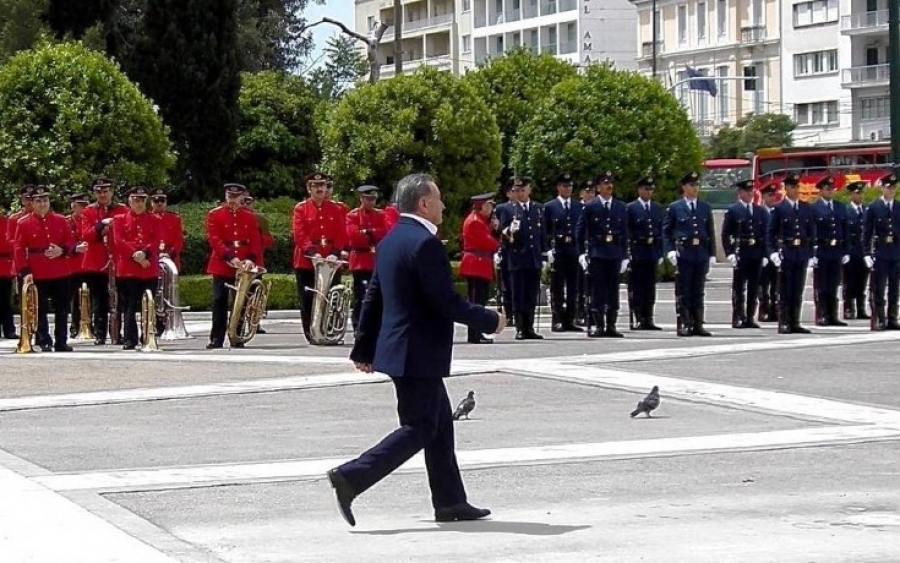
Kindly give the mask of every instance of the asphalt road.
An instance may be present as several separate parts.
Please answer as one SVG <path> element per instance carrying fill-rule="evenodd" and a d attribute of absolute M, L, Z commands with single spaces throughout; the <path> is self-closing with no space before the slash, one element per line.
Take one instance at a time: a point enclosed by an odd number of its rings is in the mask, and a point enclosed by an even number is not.
<path fill-rule="evenodd" d="M 350 529 L 339 516 L 324 471 L 375 443 L 396 424 L 392 386 L 383 377 L 353 373 L 348 345 L 326 348 L 302 344 L 297 316 L 290 312 L 273 313 L 264 323 L 268 331 L 241 350 L 203 351 L 210 320 L 201 314 L 187 317 L 193 340 L 163 343 L 163 353 L 135 353 L 77 342 L 75 354 L 13 355 L 14 342 L 0 343 L 0 561 L 12 563 L 198 562 L 441 561 L 900 562 L 900 383 L 896 366 L 898 333 L 871 333 L 863 320 L 844 328 L 812 328 L 810 305 L 805 312 L 811 336 L 778 336 L 771 324 L 758 331 L 730 329 L 728 269 L 715 268 L 709 285 L 707 319 L 714 338 L 676 338 L 671 285 L 660 286 L 657 321 L 668 329 L 661 333 L 628 332 L 626 314 L 619 322 L 626 339 L 585 339 L 583 334 L 553 334 L 542 320 L 543 342 L 516 342 L 510 328 L 492 345 L 467 345 L 462 327 L 458 329 L 453 376 L 446 383 L 455 402 L 474 389 L 478 404 L 470 419 L 456 423 L 459 457 L 471 503 L 493 509 L 492 518 L 475 523 L 435 524 L 420 456 L 355 501 L 357 527 Z M 663 401 L 652 418 L 627 416 L 652 385 L 660 385 Z"/>

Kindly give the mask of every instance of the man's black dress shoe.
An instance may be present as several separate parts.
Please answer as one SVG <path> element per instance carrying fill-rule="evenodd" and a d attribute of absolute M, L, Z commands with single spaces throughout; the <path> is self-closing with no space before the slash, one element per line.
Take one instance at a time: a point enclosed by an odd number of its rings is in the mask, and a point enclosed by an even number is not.
<path fill-rule="evenodd" d="M 258 325 L 256 332 L 258 334 L 267 334 L 267 331 L 261 327 L 259 326 Z"/>
<path fill-rule="evenodd" d="M 54 351 L 57 352 L 72 352 L 73 350 L 72 346 L 66 345 L 54 345 Z"/>
<path fill-rule="evenodd" d="M 468 340 L 466 341 L 470 344 L 492 344 L 495 342 L 491 339 L 483 337 L 482 337 L 480 339 L 476 340 Z"/>
<path fill-rule="evenodd" d="M 210 342 L 206 345 L 206 349 L 219 349 L 223 348 L 223 344 L 211 342 Z"/>
<path fill-rule="evenodd" d="M 483 509 L 474 507 L 468 503 L 464 502 L 456 505 L 435 510 L 435 521 L 440 522 L 467 521 L 477 520 L 484 518 L 491 514 L 490 509 Z"/>
<path fill-rule="evenodd" d="M 106 339 L 104 338 L 95 338 L 94 343 L 94 345 L 105 345 L 106 343 Z"/>
<path fill-rule="evenodd" d="M 347 523 L 351 526 L 355 526 L 356 522 L 350 506 L 356 495 L 351 486 L 340 472 L 336 469 L 330 469 L 327 473 L 330 482 L 335 491 L 337 501 L 340 513 Z"/>
<path fill-rule="evenodd" d="M 42 352 L 51 352 L 53 348 L 54 347 L 50 344 L 48 343 L 44 343 L 39 345 Z"/>

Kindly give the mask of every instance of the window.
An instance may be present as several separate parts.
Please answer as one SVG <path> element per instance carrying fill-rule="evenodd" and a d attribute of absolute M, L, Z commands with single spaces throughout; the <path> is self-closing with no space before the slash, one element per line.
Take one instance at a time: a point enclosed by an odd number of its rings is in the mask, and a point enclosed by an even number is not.
<path fill-rule="evenodd" d="M 686 5 L 681 5 L 677 7 L 678 42 L 681 46 L 687 43 L 687 9 Z"/>
<path fill-rule="evenodd" d="M 717 0 L 717 7 L 716 7 L 718 26 L 718 36 L 721 38 L 727 38 L 727 20 L 728 4 L 727 0 Z"/>
<path fill-rule="evenodd" d="M 745 77 L 744 84 L 744 91 L 754 91 L 758 89 L 757 75 L 757 71 L 756 66 L 748 66 L 743 68 L 743 76 Z"/>
<path fill-rule="evenodd" d="M 462 3 L 462 12 L 469 12 L 471 9 L 471 0 L 463 0 Z"/>
<path fill-rule="evenodd" d="M 752 0 L 751 8 L 752 10 L 752 25 L 757 26 L 762 25 L 763 19 L 763 4 L 762 0 Z"/>
<path fill-rule="evenodd" d="M 707 10 L 707 6 L 706 2 L 701 2 L 697 4 L 697 19 L 698 41 L 705 41 L 706 35 Z"/>
<path fill-rule="evenodd" d="M 835 124 L 839 122 L 838 105 L 838 101 L 824 101 L 811 103 L 799 104 L 795 105 L 794 112 L 794 119 L 798 125 L 820 125 Z"/>
<path fill-rule="evenodd" d="M 808 53 L 798 54 L 794 56 L 794 76 L 797 77 L 817 75 L 839 72 L 837 49 L 832 50 L 822 51 Z"/>
<path fill-rule="evenodd" d="M 729 81 L 725 80 L 721 80 L 718 84 L 718 119 L 720 122 L 727 121 L 729 117 Z M 730 69 L 726 66 L 721 66 L 717 68 L 716 74 L 720 77 L 727 77 Z"/>
<path fill-rule="evenodd" d="M 471 53 L 471 35 L 466 34 L 462 36 L 462 53 Z"/>
<path fill-rule="evenodd" d="M 368 16 L 367 19 L 367 27 L 370 31 L 374 29 L 376 24 L 375 23 L 375 17 L 373 16 Z"/>
<path fill-rule="evenodd" d="M 890 115 L 890 98 L 888 96 L 860 98 L 860 120 L 882 120 L 889 119 Z"/>
<path fill-rule="evenodd" d="M 813 0 L 813 1 L 797 3 L 793 7 L 793 21 L 794 27 L 800 27 L 830 23 L 836 23 L 838 20 L 838 0 Z"/>

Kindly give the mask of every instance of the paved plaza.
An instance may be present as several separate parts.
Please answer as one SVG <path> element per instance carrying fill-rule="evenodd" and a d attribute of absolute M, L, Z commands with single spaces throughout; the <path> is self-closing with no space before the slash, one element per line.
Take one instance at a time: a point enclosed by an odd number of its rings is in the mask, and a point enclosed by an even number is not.
<path fill-rule="evenodd" d="M 524 562 L 900 562 L 900 371 L 897 366 L 899 332 L 870 333 L 867 321 L 852 321 L 848 328 L 814 328 L 809 300 L 803 318 L 812 335 L 778 335 L 772 322 L 759 331 L 730 329 L 730 269 L 714 268 L 708 288 L 706 316 L 713 338 L 676 338 L 671 283 L 660 285 L 657 321 L 666 332 L 628 332 L 627 308 L 619 323 L 625 339 L 586 339 L 583 334 L 551 333 L 546 311 L 539 320 L 544 341 L 515 342 L 510 328 L 490 346 L 465 344 L 465 330 L 458 326 L 453 377 L 446 381 L 454 404 L 474 389 L 477 405 L 470 419 L 455 423 L 459 460 L 472 504 L 493 510 L 488 521 L 435 524 L 421 455 L 354 501 L 357 527 L 349 528 L 339 515 L 324 471 L 368 448 L 397 425 L 393 388 L 383 375 L 357 373 L 347 358 L 350 347 L 311 347 L 303 342 L 297 313 L 275 312 L 263 323 L 269 334 L 257 336 L 245 349 L 204 351 L 209 315 L 187 315 L 192 340 L 162 343 L 164 352 L 140 353 L 74 341 L 75 353 L 14 355 L 15 342 L 0 341 L 0 563 L 275 563 L 349 561 Z M 663 402 L 652 418 L 627 416 L 654 384 L 659 386 Z"/>

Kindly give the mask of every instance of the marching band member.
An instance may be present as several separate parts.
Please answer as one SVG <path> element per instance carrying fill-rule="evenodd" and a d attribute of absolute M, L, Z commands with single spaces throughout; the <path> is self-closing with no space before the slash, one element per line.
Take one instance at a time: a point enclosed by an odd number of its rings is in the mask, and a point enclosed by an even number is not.
<path fill-rule="evenodd" d="M 112 202 L 112 182 L 107 178 L 97 178 L 92 187 L 96 201 L 84 210 L 82 227 L 81 240 L 88 244 L 82 263 L 82 273 L 88 284 L 91 297 L 91 305 L 95 340 L 94 345 L 105 345 L 108 329 L 110 295 L 109 294 L 109 269 L 112 259 L 109 237 L 110 230 L 109 225 L 114 217 L 125 213 L 128 209 L 124 204 Z M 119 335 L 109 335 L 115 341 Z"/>
<path fill-rule="evenodd" d="M 663 250 L 670 263 L 677 266 L 676 283 L 681 302 L 677 305 L 682 319 L 682 327 L 679 336 L 712 336 L 704 327 L 704 299 L 706 279 L 710 266 L 715 262 L 715 245 L 713 217 L 710 205 L 698 199 L 699 185 L 699 174 L 691 171 L 681 179 L 683 197 L 669 205 L 663 223 Z"/>
<path fill-rule="evenodd" d="M 261 239 L 257 221 L 252 212 L 241 205 L 245 187 L 239 184 L 229 183 L 224 185 L 225 191 L 225 203 L 207 213 L 206 224 L 206 231 L 211 250 L 207 266 L 207 274 L 211 275 L 213 283 L 212 324 L 207 349 L 219 349 L 223 347 L 228 325 L 228 313 L 229 291 L 225 284 L 235 285 L 238 268 L 250 269 L 254 267 L 262 254 Z"/>
<path fill-rule="evenodd" d="M 578 255 L 575 238 L 575 227 L 582 212 L 582 204 L 572 198 L 573 181 L 570 173 L 563 173 L 558 176 L 556 188 L 558 196 L 544 205 L 545 221 L 551 266 L 551 302 L 552 320 L 551 331 L 556 332 L 582 332 L 575 324 L 579 274 Z"/>
<path fill-rule="evenodd" d="M 636 323 L 635 330 L 647 330 L 658 331 L 662 329 L 654 324 L 654 312 L 657 288 L 657 267 L 662 261 L 662 239 L 661 234 L 664 211 L 661 205 L 651 200 L 656 186 L 653 177 L 645 176 L 637 181 L 638 199 L 626 205 L 631 261 L 631 272 L 628 279 L 631 304 Z"/>
<path fill-rule="evenodd" d="M 19 220 L 31 213 L 32 207 L 31 196 L 35 188 L 33 184 L 26 184 L 20 188 L 19 193 L 21 208 L 20 210 L 10 215 L 5 232 L 7 241 L 11 244 L 15 241 L 17 225 Z M 19 271 L 15 263 L 15 255 L 13 251 L 13 259 L 12 269 L 15 274 Z M 21 282 L 21 276 L 17 276 L 17 284 L 20 288 Z"/>
<path fill-rule="evenodd" d="M 613 197 L 614 179 L 611 171 L 593 179 L 598 193 L 596 199 L 585 207 L 577 223 L 576 235 L 580 266 L 589 272 L 591 283 L 591 313 L 596 327 L 587 335 L 592 338 L 603 337 L 625 337 L 615 328 L 620 307 L 619 292 L 619 276 L 627 270 L 629 261 L 628 253 L 629 241 L 627 226 L 627 212 L 624 204 Z"/>
<path fill-rule="evenodd" d="M 81 313 L 81 305 L 79 297 L 79 293 L 82 283 L 87 281 L 83 274 L 83 258 L 88 246 L 82 239 L 82 232 L 84 228 L 84 210 L 90 203 L 88 194 L 75 194 L 70 197 L 70 204 L 71 214 L 66 219 L 76 241 L 75 253 L 69 257 L 71 270 L 70 276 L 72 300 L 69 335 L 72 339 L 77 335 Z"/>
<path fill-rule="evenodd" d="M 3 338 L 10 339 L 18 339 L 14 319 L 12 304 L 12 287 L 16 276 L 13 266 L 13 240 L 5 237 L 0 237 L 0 328 Z M 8 229 L 8 218 L 0 212 L 0 233 L 6 233 Z"/>
<path fill-rule="evenodd" d="M 760 277 L 759 304 L 759 321 L 764 322 L 777 322 L 778 290 L 778 269 L 767 256 L 763 258 Z M 765 211 L 767 220 L 771 220 L 771 212 L 775 205 L 774 201 L 778 188 L 778 181 L 772 181 L 760 188 L 761 202 L 760 207 Z"/>
<path fill-rule="evenodd" d="M 315 287 L 315 275 L 311 257 L 317 256 L 336 261 L 346 246 L 347 231 L 345 215 L 341 207 L 327 198 L 327 193 L 330 177 L 321 173 L 314 172 L 305 177 L 305 185 L 310 197 L 294 206 L 292 221 L 292 229 L 294 244 L 293 266 L 295 270 L 298 295 L 301 306 L 301 318 L 304 335 L 310 341 L 310 329 L 313 301 L 313 293 L 305 289 Z M 339 276 L 334 276 L 333 285 L 340 282 Z"/>
<path fill-rule="evenodd" d="M 755 319 L 762 262 L 765 257 L 764 237 L 768 220 L 767 211 L 760 206 L 753 203 L 754 180 L 744 180 L 734 184 L 738 191 L 738 200 L 726 210 L 722 226 L 721 241 L 726 256 L 733 269 L 732 294 L 732 327 L 737 329 L 760 328 Z"/>
<path fill-rule="evenodd" d="M 493 192 L 471 197 L 473 208 L 462 224 L 462 257 L 458 273 L 466 279 L 468 288 L 468 302 L 482 306 L 486 305 L 491 283 L 494 279 L 494 267 L 493 258 L 500 246 L 499 240 L 493 236 L 491 220 L 494 210 Z M 485 337 L 476 329 L 468 327 L 467 343 L 478 344 L 493 344 L 493 340 Z"/>
<path fill-rule="evenodd" d="M 872 288 L 874 304 L 875 330 L 900 330 L 900 321 L 898 321 L 898 305 L 900 282 L 900 211 L 895 200 L 898 178 L 894 173 L 883 176 L 879 181 L 882 188 L 882 197 L 871 203 L 865 213 L 863 235 L 863 247 L 866 254 L 864 260 L 868 268 L 872 269 Z M 885 300 L 885 290 L 888 296 Z"/>
<path fill-rule="evenodd" d="M 180 259 L 185 243 L 185 234 L 182 219 L 180 215 L 167 209 L 167 194 L 163 188 L 157 188 L 150 191 L 151 213 L 160 218 L 161 230 L 161 241 L 153 248 L 161 254 L 166 254 L 174 263 L 181 273 L 181 267 Z"/>
<path fill-rule="evenodd" d="M 383 211 L 385 216 L 386 224 L 386 229 L 391 230 L 398 221 L 400 216 L 396 203 L 392 202 L 387 205 Z"/>
<path fill-rule="evenodd" d="M 849 251 L 849 260 L 843 267 L 843 281 L 844 315 L 845 319 L 871 319 L 867 313 L 866 294 L 866 283 L 868 276 L 868 269 L 864 261 L 863 236 L 863 221 L 866 208 L 862 203 L 862 194 L 867 182 L 857 181 L 846 184 L 845 189 L 849 194 L 850 202 L 847 206 L 847 220 L 846 229 Z"/>
<path fill-rule="evenodd" d="M 767 228 L 767 250 L 770 262 L 781 271 L 780 276 L 779 333 L 784 334 L 796 333 L 809 334 L 809 330 L 801 326 L 800 322 L 807 267 L 812 254 L 816 236 L 815 214 L 810 205 L 799 200 L 800 176 L 792 173 L 784 178 L 785 199 L 773 208 Z"/>
<path fill-rule="evenodd" d="M 355 331 L 358 325 L 364 295 L 374 270 L 376 245 L 386 236 L 388 230 L 385 214 L 375 206 L 379 192 L 377 186 L 363 185 L 356 189 L 360 195 L 360 206 L 347 214 L 346 222 L 348 245 L 350 249 L 349 260 L 349 265 L 353 280 L 353 300 L 351 317 L 352 325 Z"/>
<path fill-rule="evenodd" d="M 54 212 L 50 208 L 49 191 L 43 186 L 36 186 L 32 193 L 32 212 L 18 221 L 14 246 L 15 262 L 24 282 L 34 281 L 38 294 L 37 313 L 37 343 L 43 351 L 71 352 L 72 348 L 67 345 L 67 324 L 70 300 L 70 261 L 66 258 L 74 253 L 76 241 L 64 216 Z M 54 339 L 50 336 L 47 316 L 51 299 L 54 304 Z"/>
<path fill-rule="evenodd" d="M 848 326 L 839 319 L 838 288 L 841 281 L 841 268 L 850 260 L 848 240 L 846 233 L 847 212 L 844 204 L 833 200 L 834 190 L 834 177 L 826 176 L 816 184 L 820 197 L 812 206 L 816 225 L 816 245 L 812 262 L 817 293 L 814 297 L 816 303 L 817 317 L 814 322 L 819 326 Z"/>
<path fill-rule="evenodd" d="M 136 317 L 141 308 L 142 299 L 146 289 L 155 294 L 157 288 L 159 272 L 159 243 L 163 238 L 161 218 L 147 211 L 148 192 L 144 187 L 136 186 L 126 192 L 129 210 L 113 218 L 111 228 L 116 264 L 116 281 L 117 289 L 122 300 L 124 331 L 123 350 L 134 350 L 140 341 Z M 156 330 L 155 311 L 151 311 L 155 321 L 150 325 Z"/>

